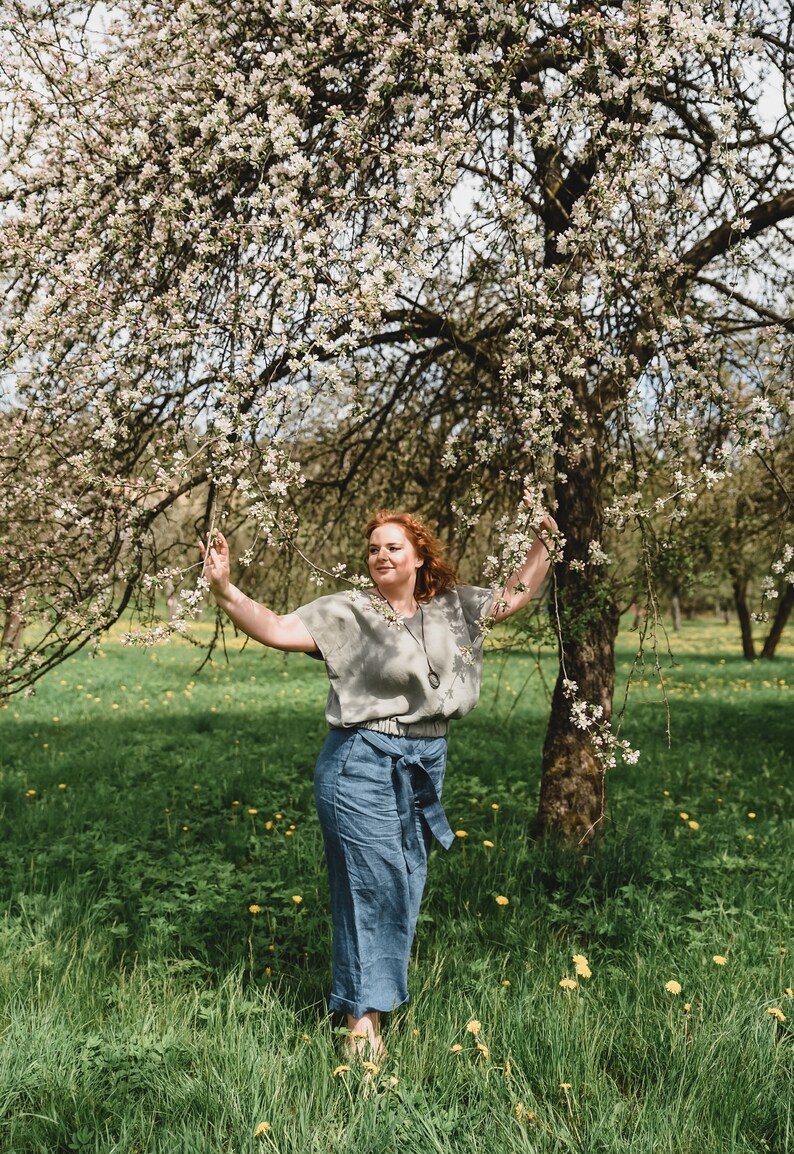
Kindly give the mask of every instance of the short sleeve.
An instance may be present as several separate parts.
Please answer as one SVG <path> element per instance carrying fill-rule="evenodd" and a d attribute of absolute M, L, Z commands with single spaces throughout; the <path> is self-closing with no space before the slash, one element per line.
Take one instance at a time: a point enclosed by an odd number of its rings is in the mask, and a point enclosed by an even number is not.
<path fill-rule="evenodd" d="M 326 662 L 333 662 L 334 657 L 348 645 L 355 626 L 350 604 L 345 597 L 338 594 L 333 594 L 319 598 L 297 609 L 295 613 L 304 624 L 315 641 L 319 651 Z"/>
<path fill-rule="evenodd" d="M 466 585 L 457 585 L 455 589 L 472 642 L 480 637 L 482 633 L 480 622 L 494 602 L 494 595 L 491 589 Z"/>

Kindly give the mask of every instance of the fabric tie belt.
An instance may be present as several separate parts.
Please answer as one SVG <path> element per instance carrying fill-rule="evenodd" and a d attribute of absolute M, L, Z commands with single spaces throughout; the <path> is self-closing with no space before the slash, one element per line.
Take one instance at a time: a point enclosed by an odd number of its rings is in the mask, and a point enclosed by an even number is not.
<path fill-rule="evenodd" d="M 417 808 L 421 811 L 432 833 L 445 849 L 449 849 L 455 839 L 435 787 L 420 756 L 413 756 L 405 753 L 394 739 L 377 731 L 361 728 L 359 733 L 372 747 L 393 759 L 392 779 L 402 831 L 402 846 L 406 864 L 409 873 L 424 864 L 425 856 L 421 849 L 417 830 L 416 813 Z"/>

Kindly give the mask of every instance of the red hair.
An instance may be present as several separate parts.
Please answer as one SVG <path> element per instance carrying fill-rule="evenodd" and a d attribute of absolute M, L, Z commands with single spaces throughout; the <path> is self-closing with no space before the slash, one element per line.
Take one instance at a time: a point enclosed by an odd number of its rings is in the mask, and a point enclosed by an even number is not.
<path fill-rule="evenodd" d="M 400 526 L 406 534 L 423 563 L 417 570 L 415 597 L 418 602 L 428 602 L 439 593 L 451 588 L 458 583 L 456 574 L 444 559 L 442 545 L 426 526 L 411 514 L 382 509 L 371 516 L 365 528 L 365 535 L 368 539 L 375 529 L 388 524 L 394 524 Z"/>

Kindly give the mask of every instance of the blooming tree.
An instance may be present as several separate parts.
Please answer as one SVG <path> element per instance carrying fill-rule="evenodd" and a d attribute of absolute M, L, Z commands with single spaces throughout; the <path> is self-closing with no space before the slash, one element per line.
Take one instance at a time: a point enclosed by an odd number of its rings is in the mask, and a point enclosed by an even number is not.
<path fill-rule="evenodd" d="M 495 582 L 512 568 L 550 499 L 561 525 L 550 611 L 560 639 L 560 665 L 544 752 L 538 830 L 586 842 L 604 817 L 604 774 L 619 756 L 636 756 L 613 728 L 614 649 L 621 599 L 612 561 L 615 540 L 632 533 L 652 612 L 655 558 L 701 491 L 720 485 L 747 453 L 763 454 L 780 411 L 791 412 L 793 121 L 787 89 L 791 44 L 785 11 L 771 0 L 529 4 L 468 0 L 378 4 L 193 0 L 93 9 L 82 2 L 6 3 L 3 33 L 2 350 L 7 397 L 2 419 L 0 521 L 6 525 L 0 594 L 43 635 L 5 657 L 5 692 L 14 692 L 114 620 L 138 591 L 182 576 L 156 560 L 156 526 L 180 500 L 201 501 L 205 533 L 230 509 L 247 509 L 251 560 L 267 545 L 300 542 L 300 512 L 312 499 L 335 511 L 340 497 L 394 471 L 431 516 L 452 509 L 462 536 L 499 512 L 489 574 Z M 201 585 L 184 578 L 181 614 L 150 634 L 186 627 L 202 603 Z"/>

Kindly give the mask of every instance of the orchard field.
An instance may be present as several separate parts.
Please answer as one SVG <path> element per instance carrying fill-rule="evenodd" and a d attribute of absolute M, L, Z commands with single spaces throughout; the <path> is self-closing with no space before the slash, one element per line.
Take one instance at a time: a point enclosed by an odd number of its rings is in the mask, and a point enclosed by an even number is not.
<path fill-rule="evenodd" d="M 126 650 L 111 633 L 95 658 L 81 654 L 46 679 L 33 699 L 15 701 L 0 717 L 1 878 L 0 965 L 0 1148 L 12 1154 L 83 1152 L 159 1154 L 311 1154 L 602 1152 L 727 1154 L 794 1151 L 794 934 L 791 643 L 771 663 L 742 661 L 733 626 L 688 621 L 674 640 L 677 665 L 664 664 L 673 743 L 667 748 L 665 706 L 650 664 L 632 690 L 624 734 L 643 751 L 639 763 L 610 773 L 605 834 L 582 863 L 529 841 L 554 655 L 545 670 L 530 653 L 488 653 L 482 704 L 452 732 L 444 803 L 458 838 L 449 854 L 435 848 L 411 973 L 412 1002 L 392 1016 L 381 1068 L 345 1068 L 337 1022 L 325 1015 L 330 933 L 320 835 L 312 805 L 312 766 L 324 733 L 325 674 L 321 663 L 246 647 L 196 674 L 199 653 L 182 642 L 150 652 Z M 626 679 L 636 640 L 627 623 L 619 638 L 618 672 Z"/>

